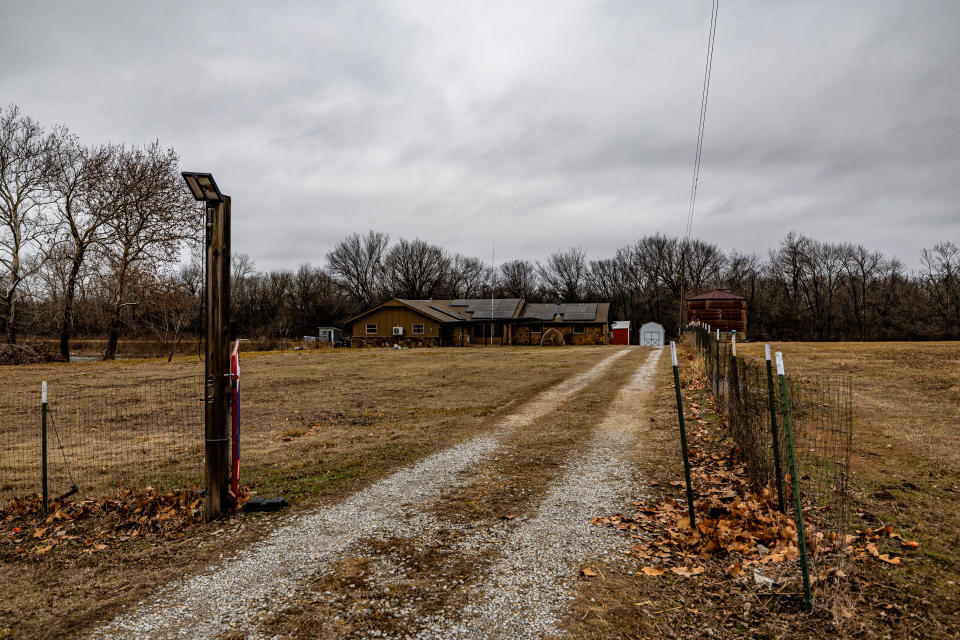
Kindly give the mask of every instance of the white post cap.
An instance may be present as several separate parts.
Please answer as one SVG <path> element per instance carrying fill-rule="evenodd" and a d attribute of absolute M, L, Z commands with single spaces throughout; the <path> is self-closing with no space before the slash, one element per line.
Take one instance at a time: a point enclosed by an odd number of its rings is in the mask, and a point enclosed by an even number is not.
<path fill-rule="evenodd" d="M 47 382 L 43 380 L 42 385 L 42 403 L 47 403 Z"/>
<path fill-rule="evenodd" d="M 677 358 L 675 341 L 670 341 L 671 354 L 673 366 L 678 366 L 678 362 Z"/>
<path fill-rule="evenodd" d="M 775 355 L 776 360 L 777 374 L 780 375 L 785 375 L 783 360 L 782 353 L 777 351 Z"/>
<path fill-rule="evenodd" d="M 765 359 L 768 361 L 772 360 L 771 359 L 771 355 L 770 346 L 769 344 L 765 344 Z"/>
<path fill-rule="evenodd" d="M 736 350 L 736 333 L 734 332 L 732 333 L 731 334 L 731 343 L 732 355 L 735 356 L 737 355 Z"/>

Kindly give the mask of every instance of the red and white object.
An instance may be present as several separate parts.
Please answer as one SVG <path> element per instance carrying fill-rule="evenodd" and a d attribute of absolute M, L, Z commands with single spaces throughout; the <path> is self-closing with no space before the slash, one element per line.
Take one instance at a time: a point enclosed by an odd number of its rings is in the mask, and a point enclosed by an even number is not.
<path fill-rule="evenodd" d="M 235 501 L 239 499 L 239 467 L 240 445 L 239 441 L 240 433 L 239 390 L 240 375 L 239 362 L 239 339 L 234 345 L 231 355 L 232 428 L 232 464 L 231 483 Z"/>
<path fill-rule="evenodd" d="M 630 321 L 616 321 L 611 325 L 612 337 L 612 345 L 630 345 Z"/>

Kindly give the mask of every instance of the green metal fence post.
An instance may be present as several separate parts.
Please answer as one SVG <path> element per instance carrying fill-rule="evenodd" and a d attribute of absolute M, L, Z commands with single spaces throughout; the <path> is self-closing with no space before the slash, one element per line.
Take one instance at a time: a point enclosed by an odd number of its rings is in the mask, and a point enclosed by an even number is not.
<path fill-rule="evenodd" d="M 678 368 L 678 362 L 676 352 L 676 343 L 672 340 L 670 344 L 674 379 L 675 383 L 677 407 L 681 438 L 682 454 L 685 472 L 686 492 L 690 527 L 693 532 L 696 528 L 690 466 L 688 454 L 688 449 L 680 388 Z"/>
<path fill-rule="evenodd" d="M 781 352 L 776 352 L 776 362 L 783 414 L 783 423 L 789 459 L 794 507 L 803 582 L 805 607 L 807 612 L 812 611 L 812 598 L 802 508 L 799 476 L 797 470 L 794 441 L 793 442 L 788 396 L 783 361 Z"/>
<path fill-rule="evenodd" d="M 786 507 L 784 495 L 783 480 L 783 472 L 781 464 L 780 441 L 776 417 L 776 404 L 775 400 L 770 345 L 765 343 L 765 353 L 768 394 L 774 464 L 779 510 L 786 515 Z"/>
<path fill-rule="evenodd" d="M 42 475 L 42 513 L 46 515 L 48 507 L 48 471 L 47 448 L 47 381 L 42 381 L 41 404 L 41 445 L 42 449 L 41 453 Z"/>

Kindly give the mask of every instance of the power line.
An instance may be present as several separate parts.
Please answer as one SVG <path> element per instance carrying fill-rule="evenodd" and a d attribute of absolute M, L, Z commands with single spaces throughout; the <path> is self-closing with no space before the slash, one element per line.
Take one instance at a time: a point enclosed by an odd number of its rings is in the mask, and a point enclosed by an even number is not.
<path fill-rule="evenodd" d="M 685 238 L 688 242 L 691 235 L 702 155 L 703 140 L 710 85 L 719 0 L 713 0 L 711 14 L 710 26 L 703 84 L 694 167 L 691 187 Z"/>
<path fill-rule="evenodd" d="M 701 100 L 696 149 L 684 242 L 682 248 L 680 270 L 680 306 L 679 323 L 682 328 L 684 318 L 686 270 L 686 259 L 692 230 L 702 154 L 704 131 L 710 84 L 719 0 L 712 0 L 710 25 Z"/>

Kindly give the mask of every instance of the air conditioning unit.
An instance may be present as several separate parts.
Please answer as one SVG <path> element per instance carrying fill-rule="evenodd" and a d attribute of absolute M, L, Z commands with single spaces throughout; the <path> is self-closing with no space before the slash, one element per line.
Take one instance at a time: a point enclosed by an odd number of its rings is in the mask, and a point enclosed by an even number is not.
<path fill-rule="evenodd" d="M 403 327 L 401 326 L 397 326 L 393 327 L 393 335 L 396 336 L 402 336 L 403 334 Z"/>

